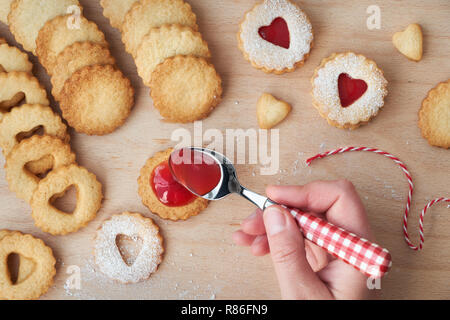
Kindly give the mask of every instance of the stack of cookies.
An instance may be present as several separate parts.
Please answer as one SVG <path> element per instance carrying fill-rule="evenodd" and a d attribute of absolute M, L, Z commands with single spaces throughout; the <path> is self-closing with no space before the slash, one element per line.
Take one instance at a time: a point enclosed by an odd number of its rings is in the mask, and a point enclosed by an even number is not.
<path fill-rule="evenodd" d="M 102 0 L 101 4 L 104 9 L 104 15 L 110 20 L 111 24 L 122 32 L 122 38 L 127 51 L 134 57 L 140 75 L 145 85 L 150 87 L 154 104 L 164 118 L 169 121 L 182 123 L 191 122 L 207 117 L 214 108 L 220 101 L 222 91 L 221 80 L 214 67 L 208 61 L 211 55 L 207 44 L 197 30 L 196 16 L 192 11 L 191 6 L 182 0 Z"/>
<path fill-rule="evenodd" d="M 70 137 L 67 131 L 67 127 L 62 120 L 49 106 L 46 91 L 31 73 L 32 67 L 27 55 L 16 48 L 9 45 L 0 38 L 0 105 L 3 112 L 0 115 L 0 146 L 6 159 L 6 176 L 10 189 L 16 193 L 18 197 L 26 201 L 31 205 L 36 225 L 44 231 L 56 235 L 62 235 L 76 231 L 93 219 L 100 208 L 102 197 L 101 185 L 93 174 L 75 164 L 75 155 L 71 150 L 69 143 Z M 52 204 L 56 199 L 63 196 L 72 185 L 76 187 L 78 202 L 75 211 L 70 215 L 55 208 Z"/>
<path fill-rule="evenodd" d="M 134 91 L 128 79 L 115 66 L 115 61 L 111 55 L 104 35 L 93 22 L 89 21 L 81 14 L 82 8 L 77 0 L 48 0 L 44 1 L 26 0 L 12 0 L 10 4 L 7 20 L 11 31 L 19 43 L 27 50 L 37 55 L 40 61 L 50 75 L 53 86 L 52 93 L 59 102 L 63 116 L 76 131 L 91 135 L 103 135 L 111 133 L 123 124 L 129 115 L 134 102 Z M 9 8 L 4 4 L 1 9 Z"/>

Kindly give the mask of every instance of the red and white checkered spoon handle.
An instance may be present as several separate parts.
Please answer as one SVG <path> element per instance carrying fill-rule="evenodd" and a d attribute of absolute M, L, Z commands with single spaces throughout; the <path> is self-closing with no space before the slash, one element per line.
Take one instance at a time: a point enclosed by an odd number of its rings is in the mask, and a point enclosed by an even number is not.
<path fill-rule="evenodd" d="M 301 212 L 296 209 L 290 209 L 292 214 L 297 221 L 305 237 L 334 256 L 349 264 L 369 277 L 376 278 L 382 278 L 388 271 L 392 264 L 391 256 L 388 251 L 380 246 L 349 232 L 313 215 Z"/>

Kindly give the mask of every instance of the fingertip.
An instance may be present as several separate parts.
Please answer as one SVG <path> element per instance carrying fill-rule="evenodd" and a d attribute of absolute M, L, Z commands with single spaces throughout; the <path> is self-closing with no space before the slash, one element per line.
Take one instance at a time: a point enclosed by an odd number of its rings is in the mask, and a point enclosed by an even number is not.
<path fill-rule="evenodd" d="M 257 256 L 264 256 L 271 252 L 270 251 L 267 237 L 265 236 L 257 236 L 251 246 L 251 251 L 252 255 Z"/>
<path fill-rule="evenodd" d="M 239 246 L 249 246 L 252 244 L 256 237 L 247 234 L 241 230 L 238 230 L 232 234 L 232 238 L 235 244 Z"/>

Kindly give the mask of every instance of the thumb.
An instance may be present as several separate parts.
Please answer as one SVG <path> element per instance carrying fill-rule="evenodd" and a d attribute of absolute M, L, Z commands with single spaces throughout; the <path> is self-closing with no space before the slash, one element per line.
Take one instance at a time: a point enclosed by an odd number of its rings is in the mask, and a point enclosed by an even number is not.
<path fill-rule="evenodd" d="M 280 206 L 271 206 L 264 211 L 264 222 L 266 229 L 271 255 L 283 298 L 286 299 L 317 299 L 332 298 L 329 290 L 313 271 L 307 260 L 303 235 L 295 220 L 287 209 Z"/>

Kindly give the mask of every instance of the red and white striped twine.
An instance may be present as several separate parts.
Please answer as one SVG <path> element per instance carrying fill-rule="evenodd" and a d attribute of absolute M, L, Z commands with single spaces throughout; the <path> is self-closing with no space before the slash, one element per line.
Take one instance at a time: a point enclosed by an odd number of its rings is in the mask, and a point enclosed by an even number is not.
<path fill-rule="evenodd" d="M 425 206 L 420 215 L 419 222 L 419 230 L 420 242 L 419 246 L 415 246 L 411 241 L 408 232 L 408 217 L 410 210 L 411 203 L 414 187 L 411 175 L 406 166 L 401 160 L 391 154 L 378 149 L 373 148 L 359 147 L 346 147 L 319 154 L 311 158 L 306 161 L 307 166 L 310 166 L 313 161 L 337 154 L 349 152 L 361 151 L 370 152 L 382 155 L 393 160 L 396 164 L 400 166 L 406 177 L 408 181 L 409 185 L 409 189 L 406 206 L 403 218 L 403 231 L 405 238 L 405 240 L 410 248 L 417 251 L 423 249 L 424 240 L 424 236 L 423 225 L 424 217 L 428 209 L 435 204 L 441 202 L 450 202 L 450 198 L 437 198 L 431 201 Z"/>

